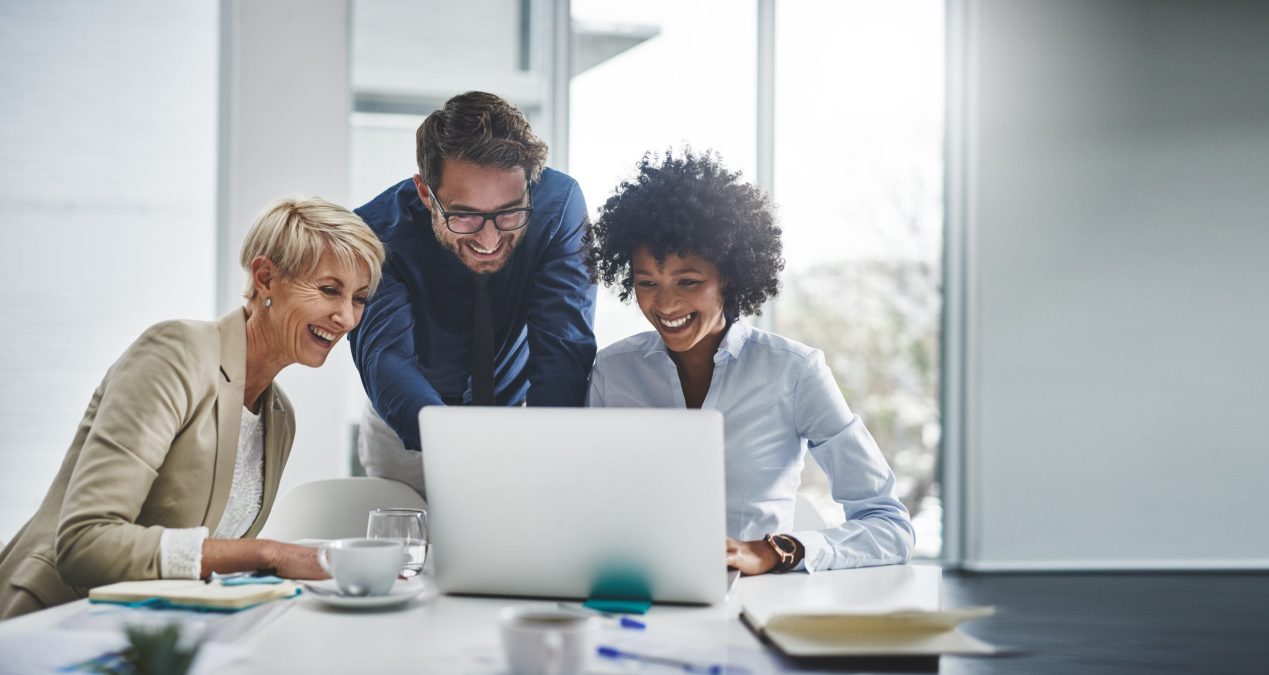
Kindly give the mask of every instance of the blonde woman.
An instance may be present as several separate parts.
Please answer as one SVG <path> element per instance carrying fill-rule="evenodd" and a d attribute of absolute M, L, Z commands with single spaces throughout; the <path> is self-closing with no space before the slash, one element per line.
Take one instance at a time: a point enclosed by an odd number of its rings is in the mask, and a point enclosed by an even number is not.
<path fill-rule="evenodd" d="M 356 214 L 322 199 L 282 199 L 268 207 L 249 231 L 240 258 L 248 277 L 244 304 L 215 322 L 167 321 L 147 329 L 108 370 L 91 400 L 58 473 L 40 509 L 0 554 L 0 618 L 8 618 L 82 598 L 89 588 L 124 580 L 206 577 L 212 573 L 270 568 L 287 578 L 324 578 L 311 548 L 254 538 L 267 519 L 291 446 L 295 424 L 291 404 L 273 379 L 287 365 L 321 366 L 336 343 L 360 321 L 365 302 L 379 282 L 384 249 L 374 234 Z"/>

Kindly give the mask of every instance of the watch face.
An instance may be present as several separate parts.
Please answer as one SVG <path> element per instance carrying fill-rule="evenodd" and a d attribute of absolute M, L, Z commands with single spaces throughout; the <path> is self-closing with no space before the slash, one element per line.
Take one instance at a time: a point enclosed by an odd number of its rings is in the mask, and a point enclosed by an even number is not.
<path fill-rule="evenodd" d="M 783 561 L 792 557 L 796 553 L 796 548 L 785 536 L 770 536 L 769 541 Z"/>

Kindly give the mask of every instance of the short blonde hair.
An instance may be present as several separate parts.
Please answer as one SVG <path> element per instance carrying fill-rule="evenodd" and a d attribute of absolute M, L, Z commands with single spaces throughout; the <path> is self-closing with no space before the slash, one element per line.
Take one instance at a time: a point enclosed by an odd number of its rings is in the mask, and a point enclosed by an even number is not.
<path fill-rule="evenodd" d="M 317 197 L 290 197 L 277 200 L 265 208 L 248 232 L 241 251 L 241 263 L 248 276 L 243 296 L 253 300 L 255 293 L 250 264 L 259 255 L 273 262 L 282 278 L 292 279 L 310 273 L 316 268 L 323 253 L 329 250 L 343 263 L 355 269 L 359 263 L 367 266 L 370 274 L 369 292 L 373 294 L 381 279 L 381 266 L 386 256 L 385 249 L 376 235 L 358 215 L 341 206 Z"/>

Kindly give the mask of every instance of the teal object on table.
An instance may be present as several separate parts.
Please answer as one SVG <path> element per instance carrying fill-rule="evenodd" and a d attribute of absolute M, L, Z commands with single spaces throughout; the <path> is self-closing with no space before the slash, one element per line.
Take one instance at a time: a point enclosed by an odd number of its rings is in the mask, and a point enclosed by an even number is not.
<path fill-rule="evenodd" d="M 653 603 L 649 600 L 640 601 L 635 600 L 601 599 L 592 597 L 584 602 L 584 606 L 602 612 L 628 614 L 646 614 Z"/>
<path fill-rule="evenodd" d="M 276 576 L 268 575 L 270 576 L 248 576 L 225 578 L 219 582 L 224 586 L 261 585 L 272 585 L 281 583 L 285 580 Z"/>
<path fill-rule="evenodd" d="M 137 609 L 168 610 L 183 610 L 213 614 L 230 614 L 253 608 L 276 599 L 264 600 L 253 604 L 232 608 L 208 607 L 195 604 L 176 603 L 164 598 L 152 597 L 144 600 L 134 601 L 122 601 L 89 599 L 90 604 L 105 604 Z M 293 598 L 301 594 L 301 590 L 297 587 L 292 595 L 286 597 Z"/>
<path fill-rule="evenodd" d="M 589 598 L 584 602 L 584 606 L 601 612 L 635 614 L 646 614 L 652 603 L 652 593 L 644 575 L 637 570 L 621 567 L 613 567 L 601 573 L 592 586 Z"/>

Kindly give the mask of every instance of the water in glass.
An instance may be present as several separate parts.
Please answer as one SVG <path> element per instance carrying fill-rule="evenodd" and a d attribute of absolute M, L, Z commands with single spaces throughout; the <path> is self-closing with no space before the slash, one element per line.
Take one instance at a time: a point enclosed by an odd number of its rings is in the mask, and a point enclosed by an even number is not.
<path fill-rule="evenodd" d="M 402 569 L 402 576 L 410 577 L 419 573 L 425 564 L 428 544 L 428 531 L 427 514 L 425 510 L 409 508 L 378 508 L 370 511 L 367 529 L 367 538 L 396 539 L 405 545 L 408 558 Z"/>

